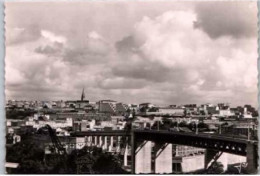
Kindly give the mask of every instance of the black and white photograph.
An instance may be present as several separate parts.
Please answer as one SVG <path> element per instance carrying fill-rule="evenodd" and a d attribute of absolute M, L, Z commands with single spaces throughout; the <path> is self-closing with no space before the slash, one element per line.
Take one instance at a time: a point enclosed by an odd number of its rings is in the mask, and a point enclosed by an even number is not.
<path fill-rule="evenodd" d="M 258 58 L 258 34 L 257 1 L 222 1 L 140 0 L 44 1 L 14 1 L 5 1 L 5 151 L 5 174 L 12 174 L 226 174 L 256 174 L 258 170 Z"/>

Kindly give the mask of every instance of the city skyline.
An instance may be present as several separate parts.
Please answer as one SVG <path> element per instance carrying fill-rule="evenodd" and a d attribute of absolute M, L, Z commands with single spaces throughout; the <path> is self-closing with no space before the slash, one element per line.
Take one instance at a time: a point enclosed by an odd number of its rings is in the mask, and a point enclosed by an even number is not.
<path fill-rule="evenodd" d="M 149 1 L 149 3 L 138 1 L 98 2 L 82 2 L 24 3 L 21 7 L 19 2 L 6 2 L 6 99 L 43 100 L 58 100 L 79 99 L 83 86 L 85 90 L 85 98 L 91 101 L 97 101 L 103 99 L 112 99 L 117 101 L 138 103 L 149 102 L 156 104 L 196 104 L 229 102 L 232 106 L 250 104 L 257 108 L 257 2 L 169 2 Z M 209 10 L 212 15 L 208 17 Z"/>
<path fill-rule="evenodd" d="M 195 105 L 198 107 L 202 106 L 203 105 L 210 105 L 217 106 L 220 104 L 225 104 L 232 108 L 236 107 L 244 107 L 247 105 L 249 105 L 256 109 L 258 108 L 251 104 L 239 104 L 235 105 L 228 102 L 219 102 L 214 104 L 209 102 L 198 104 L 190 102 L 188 103 L 181 104 L 177 104 L 173 102 L 168 104 L 156 104 L 152 102 L 143 102 L 139 103 L 131 102 L 124 102 L 116 100 L 106 99 L 101 99 L 96 101 L 92 101 L 88 99 L 81 100 L 80 98 L 76 99 L 70 99 L 52 100 L 36 100 L 16 99 L 10 99 L 6 100 L 6 105 L 9 101 L 26 102 L 44 102 L 48 103 L 53 102 L 53 103 L 58 102 L 68 102 L 72 101 L 76 102 L 85 101 L 89 101 L 89 103 L 97 103 L 104 100 L 109 100 L 129 105 L 133 105 L 148 104 L 152 104 L 156 106 L 154 107 L 164 107 L 173 106 L 173 105 L 177 107 L 181 107 L 187 105 Z"/>

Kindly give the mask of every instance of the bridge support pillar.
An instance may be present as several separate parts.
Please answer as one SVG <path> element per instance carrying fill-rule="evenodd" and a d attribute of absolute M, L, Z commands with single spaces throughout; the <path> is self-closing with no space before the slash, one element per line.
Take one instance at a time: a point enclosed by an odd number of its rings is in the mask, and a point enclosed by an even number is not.
<path fill-rule="evenodd" d="M 96 136 L 94 136 L 94 144 L 96 148 L 98 144 L 98 137 Z"/>
<path fill-rule="evenodd" d="M 90 141 L 89 136 L 87 136 L 85 137 L 86 145 L 87 146 L 89 146 Z"/>
<path fill-rule="evenodd" d="M 86 137 L 87 142 L 87 146 L 90 146 L 91 144 L 91 137 L 89 136 Z"/>
<path fill-rule="evenodd" d="M 118 135 L 116 147 L 116 152 L 119 153 L 120 153 L 121 145 L 120 147 L 121 142 L 121 138 L 123 137 L 119 136 Z"/>
<path fill-rule="evenodd" d="M 98 147 L 101 147 L 102 149 L 103 143 L 103 136 L 99 136 L 99 142 Z"/>
<path fill-rule="evenodd" d="M 155 159 L 154 165 L 155 163 L 155 173 L 161 173 L 159 174 L 168 173 L 172 173 L 172 144 L 164 143 L 155 143 L 154 148 L 154 152 L 155 156 L 154 161 Z"/>
<path fill-rule="evenodd" d="M 209 169 L 208 168 L 213 161 L 214 158 L 219 151 L 215 150 L 207 149 L 205 151 L 205 166 L 204 164 L 205 169 Z"/>
<path fill-rule="evenodd" d="M 135 172 L 136 174 L 143 173 L 151 173 L 151 158 L 152 146 L 152 142 L 150 141 L 144 141 L 139 144 L 137 144 L 135 152 L 135 160 L 134 158 L 135 164 Z"/>
<path fill-rule="evenodd" d="M 114 138 L 112 135 L 110 138 L 110 143 L 108 151 L 109 149 L 109 152 L 112 152 L 113 148 Z"/>
<path fill-rule="evenodd" d="M 91 146 L 92 144 L 92 136 L 87 136 L 88 144 L 88 146 Z"/>
<path fill-rule="evenodd" d="M 258 150 L 257 146 L 251 143 L 248 143 L 247 146 L 246 151 L 247 149 L 247 167 L 246 169 L 248 174 L 255 174 L 257 173 L 258 163 Z"/>
<path fill-rule="evenodd" d="M 127 166 L 128 164 L 128 144 L 126 144 L 126 147 L 124 153 L 124 166 Z"/>
<path fill-rule="evenodd" d="M 107 142 L 107 136 L 104 137 L 104 142 L 102 148 L 103 150 L 107 150 L 108 149 Z"/>
<path fill-rule="evenodd" d="M 90 144 L 91 147 L 93 144 L 93 137 L 91 136 L 89 136 Z"/>
<path fill-rule="evenodd" d="M 229 164 L 228 160 L 229 154 L 219 151 L 210 149 L 207 149 L 205 153 L 205 169 L 209 169 L 209 167 L 211 167 L 214 162 L 220 162 L 223 166 L 224 171 L 226 171 L 228 167 L 228 162 Z"/>

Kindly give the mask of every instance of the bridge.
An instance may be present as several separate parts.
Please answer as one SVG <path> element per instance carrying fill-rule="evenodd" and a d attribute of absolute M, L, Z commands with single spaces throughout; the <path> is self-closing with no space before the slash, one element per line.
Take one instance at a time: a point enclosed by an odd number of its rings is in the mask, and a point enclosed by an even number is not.
<path fill-rule="evenodd" d="M 111 151 L 114 144 L 113 143 L 116 139 L 117 150 L 121 147 L 122 139 L 124 139 L 124 165 L 127 166 L 128 154 L 131 149 L 131 171 L 133 174 L 138 173 L 172 173 L 172 144 L 191 146 L 205 149 L 205 168 L 208 168 L 215 160 L 219 158 L 222 153 L 223 152 L 243 156 L 245 156 L 247 161 L 247 173 L 256 173 L 258 167 L 257 162 L 258 142 L 254 140 L 250 140 L 236 136 L 229 137 L 224 135 L 200 133 L 196 134 L 192 132 L 184 132 L 160 130 L 141 130 L 135 129 L 130 132 L 122 130 L 108 131 L 99 131 L 77 132 L 73 133 L 72 136 L 77 137 L 85 137 L 87 145 L 94 145 L 100 147 L 105 150 Z M 152 169 L 152 163 L 151 158 L 154 158 L 154 169 Z M 152 157 L 152 147 L 156 155 Z"/>

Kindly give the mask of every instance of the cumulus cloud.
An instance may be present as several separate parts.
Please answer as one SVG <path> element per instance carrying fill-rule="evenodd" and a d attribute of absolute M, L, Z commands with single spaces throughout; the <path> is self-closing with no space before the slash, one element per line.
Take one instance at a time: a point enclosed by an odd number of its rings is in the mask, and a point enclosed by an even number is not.
<path fill-rule="evenodd" d="M 192 21 L 196 18 L 195 13 L 178 11 L 176 12 L 167 12 L 163 14 L 155 19 L 151 19 L 145 16 L 140 22 L 135 25 L 135 30 L 132 36 L 128 37 L 117 43 L 117 48 L 122 59 L 121 61 L 118 61 L 119 65 L 114 66 L 113 72 L 117 75 L 121 75 L 139 79 L 145 79 L 159 82 L 172 81 L 180 82 L 188 80 L 189 81 L 193 81 L 198 78 L 199 72 L 193 69 L 201 67 L 205 62 L 204 58 L 195 56 L 196 49 L 201 50 L 196 45 L 195 40 L 193 44 L 192 41 L 197 39 L 200 37 L 205 37 L 201 31 L 194 31 Z M 127 67 L 122 66 L 127 62 Z M 125 48 L 130 48 L 130 50 L 123 49 Z M 181 77 L 185 77 L 185 79 L 181 79 Z"/>
<path fill-rule="evenodd" d="M 145 87 L 147 84 L 147 82 L 143 80 L 135 79 L 121 77 L 117 77 L 115 78 L 107 78 L 101 81 L 99 85 L 101 88 L 108 89 L 139 89 Z"/>
<path fill-rule="evenodd" d="M 34 26 L 30 26 L 30 28 L 28 28 L 12 27 L 8 28 L 8 30 L 6 30 L 5 34 L 6 42 L 5 40 L 6 45 L 11 45 L 20 44 L 25 42 L 29 42 L 38 39 L 40 35 L 40 31 L 38 26 L 36 25 L 32 25 Z"/>
<path fill-rule="evenodd" d="M 49 56 L 58 55 L 62 55 L 62 54 L 64 51 L 66 45 L 67 39 L 63 36 L 59 36 L 49 31 L 43 30 L 41 32 L 41 37 L 39 42 L 38 43 L 39 46 L 36 49 L 35 47 L 35 52 L 42 54 L 48 55 Z"/>
<path fill-rule="evenodd" d="M 198 17 L 194 24 L 195 28 L 199 28 L 206 32 L 211 38 L 217 38 L 223 36 L 231 36 L 236 38 L 249 37 L 257 37 L 257 4 L 254 2 L 240 2 L 234 1 L 230 2 L 226 1 L 224 2 L 218 1 L 220 2 L 204 2 L 198 3 L 195 9 Z"/>
<path fill-rule="evenodd" d="M 223 37 L 219 39 L 213 39 L 206 33 L 198 29 L 194 29 L 193 22 L 197 20 L 197 14 L 191 11 L 169 11 L 153 19 L 146 17 L 136 24 L 133 34 L 123 39 L 116 44 L 121 59 L 113 66 L 113 72 L 116 76 L 120 76 L 137 79 L 142 79 L 148 81 L 147 84 L 152 86 L 156 90 L 156 84 L 165 85 L 166 81 L 173 84 L 172 89 L 166 97 L 172 97 L 171 101 L 186 102 L 191 98 L 191 101 L 216 102 L 221 99 L 231 101 L 235 93 L 246 92 L 249 94 L 256 91 L 257 76 L 256 71 L 256 61 L 257 57 L 255 40 L 249 40 L 245 41 L 255 50 L 248 51 L 247 47 L 239 46 L 238 48 L 239 39 L 227 37 Z M 175 98 L 173 92 L 178 92 L 176 96 L 181 97 Z M 164 91 L 159 87 L 157 91 Z"/>
<path fill-rule="evenodd" d="M 82 39 L 78 40 L 72 40 L 70 37 L 69 39 L 64 36 L 58 35 L 46 30 L 41 30 L 41 37 L 37 44 L 39 46 L 35 48 L 35 52 L 49 56 L 57 56 L 61 57 L 64 61 L 74 65 L 80 65 L 99 64 L 105 61 L 112 51 L 112 49 L 108 42 L 99 34 L 97 32 L 93 31 L 85 35 Z"/>
<path fill-rule="evenodd" d="M 64 60 L 69 62 L 73 64 L 84 65 L 99 63 L 105 62 L 107 57 L 110 53 L 112 48 L 109 44 L 101 35 L 94 31 L 92 31 L 85 36 L 80 40 L 76 42 L 72 43 L 74 45 L 69 45 L 65 52 L 64 59 Z"/>
<path fill-rule="evenodd" d="M 175 10 L 166 11 L 161 8 L 159 15 L 148 15 L 140 10 L 138 18 L 131 13 L 132 17 L 128 17 L 125 25 L 123 18 L 112 20 L 110 26 L 114 24 L 123 24 L 112 29 L 102 28 L 102 20 L 94 14 L 91 19 L 78 19 L 85 22 L 80 26 L 74 25 L 72 30 L 70 25 L 61 22 L 60 31 L 48 28 L 41 23 L 42 27 L 33 32 L 25 33 L 33 29 L 25 27 L 16 29 L 16 33 L 7 35 L 7 39 L 10 43 L 6 50 L 6 91 L 7 97 L 29 99 L 78 99 L 84 86 L 88 99 L 95 101 L 108 98 L 129 103 L 151 102 L 158 104 L 208 103 L 229 102 L 236 105 L 251 104 L 256 105 L 257 89 L 257 41 L 254 27 L 256 20 L 246 20 L 256 12 L 255 5 L 243 7 L 237 3 L 214 3 L 213 15 L 206 15 L 211 2 L 199 3 L 191 3 L 182 10 Z M 248 8 L 252 8 L 254 13 L 248 12 Z M 242 12 L 246 12 L 244 16 L 240 16 Z M 229 15 L 232 11 L 236 16 Z M 38 24 L 39 20 L 33 22 Z"/>
<path fill-rule="evenodd" d="M 32 98 L 34 95 L 37 100 L 44 97 L 41 93 L 37 92 L 42 90 L 44 95 L 45 95 L 52 90 L 56 90 L 60 88 L 65 85 L 67 70 L 65 65 L 61 58 L 51 55 L 48 57 L 44 54 L 36 52 L 38 47 L 43 43 L 47 44 L 51 44 L 51 42 L 48 42 L 41 37 L 40 36 L 38 40 L 21 45 L 13 45 L 6 48 L 6 54 L 5 63 L 6 79 L 7 95 L 22 96 L 28 96 Z"/>
<path fill-rule="evenodd" d="M 86 85 L 86 91 L 95 92 L 100 92 L 98 85 L 101 81 L 106 79 L 106 74 L 107 70 L 102 63 L 100 64 L 94 64 L 84 66 L 80 64 L 78 58 L 73 57 L 67 58 L 68 54 L 71 50 L 71 46 L 68 42 L 68 39 L 64 36 L 58 35 L 50 31 L 41 30 L 37 40 L 24 43 L 21 45 L 11 45 L 7 47 L 6 52 L 6 90 L 7 97 L 15 97 L 21 99 L 42 99 L 46 100 L 55 99 L 68 99 L 67 95 L 70 95 L 73 99 L 78 98 L 82 88 Z M 87 41 L 87 45 L 85 47 L 89 48 L 97 53 L 102 53 L 103 51 L 102 47 L 99 47 L 99 41 L 103 39 L 96 33 L 90 33 L 87 38 L 95 41 Z M 81 50 L 84 46 L 80 48 L 75 48 L 80 45 L 74 45 L 75 49 Z M 83 62 L 86 64 L 90 60 L 85 56 L 86 61 Z M 92 62 L 99 63 L 101 61 L 95 61 L 94 58 Z M 93 87 L 99 90 L 93 91 Z M 104 88 L 109 85 L 104 84 Z M 102 95 L 106 93 L 101 91 Z"/>

